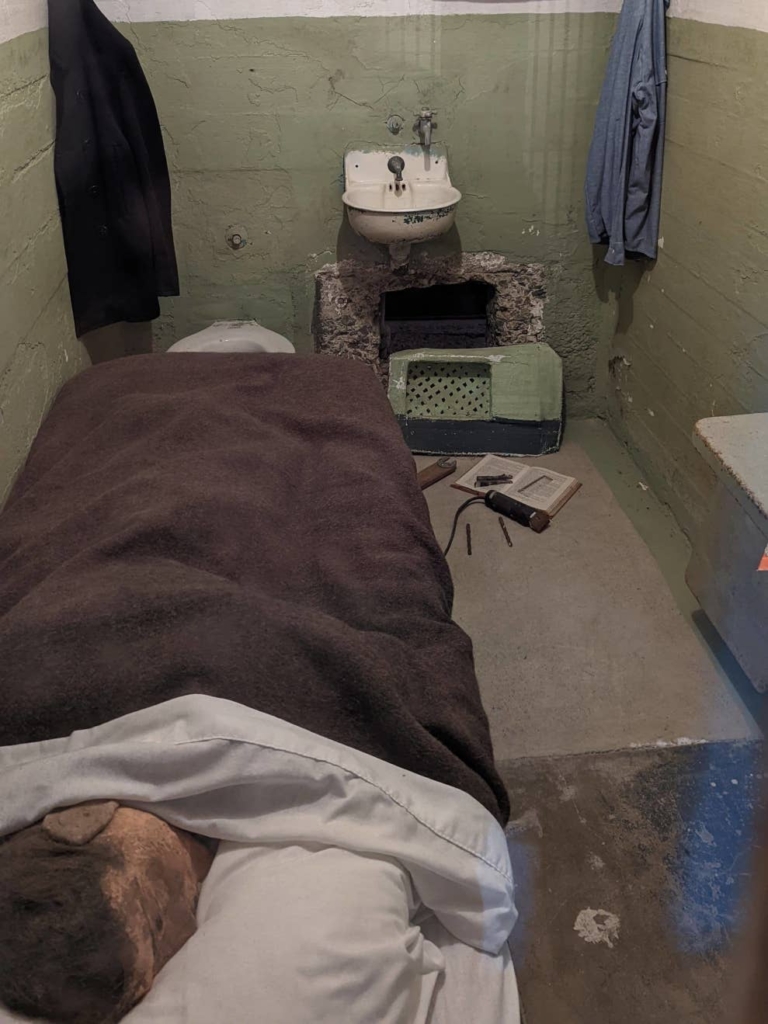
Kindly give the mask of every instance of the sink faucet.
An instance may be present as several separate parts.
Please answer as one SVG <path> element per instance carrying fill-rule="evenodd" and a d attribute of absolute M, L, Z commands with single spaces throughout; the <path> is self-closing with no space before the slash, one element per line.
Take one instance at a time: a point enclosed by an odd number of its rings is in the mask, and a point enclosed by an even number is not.
<path fill-rule="evenodd" d="M 387 165 L 389 171 L 395 175 L 395 192 L 398 196 L 405 187 L 403 181 L 403 172 L 405 165 L 404 160 L 400 157 L 395 155 L 390 158 Z"/>
<path fill-rule="evenodd" d="M 428 149 L 431 145 L 432 137 L 432 131 L 437 128 L 437 124 L 433 119 L 435 112 L 428 109 L 422 109 L 414 125 L 414 131 L 417 132 L 420 138 L 421 145 Z"/>

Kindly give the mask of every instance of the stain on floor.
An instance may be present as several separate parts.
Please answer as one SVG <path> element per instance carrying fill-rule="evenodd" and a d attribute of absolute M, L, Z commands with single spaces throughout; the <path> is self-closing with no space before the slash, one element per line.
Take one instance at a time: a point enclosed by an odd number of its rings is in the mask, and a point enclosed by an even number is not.
<path fill-rule="evenodd" d="M 759 742 L 721 742 L 507 762 L 502 768 L 514 808 L 508 832 L 521 916 L 511 941 L 527 1024 L 718 1024 L 731 1018 L 733 972 L 729 961 L 742 924 L 745 887 L 750 879 L 754 814 L 768 779 Z"/>

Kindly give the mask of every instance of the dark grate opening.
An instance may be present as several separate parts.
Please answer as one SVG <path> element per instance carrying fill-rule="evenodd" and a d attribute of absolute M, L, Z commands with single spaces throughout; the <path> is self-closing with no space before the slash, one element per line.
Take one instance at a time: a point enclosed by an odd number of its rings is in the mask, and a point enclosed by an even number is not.
<path fill-rule="evenodd" d="M 485 364 L 457 362 L 414 362 L 409 365 L 406 394 L 406 416 L 422 419 L 491 419 L 490 393 L 490 367 Z"/>
<path fill-rule="evenodd" d="M 494 286 L 480 281 L 469 281 L 454 285 L 438 285 L 426 288 L 416 288 L 383 293 L 381 307 L 381 335 L 380 358 L 387 363 L 392 354 L 410 349 L 425 348 L 479 348 L 488 344 L 488 304 L 495 294 Z"/>

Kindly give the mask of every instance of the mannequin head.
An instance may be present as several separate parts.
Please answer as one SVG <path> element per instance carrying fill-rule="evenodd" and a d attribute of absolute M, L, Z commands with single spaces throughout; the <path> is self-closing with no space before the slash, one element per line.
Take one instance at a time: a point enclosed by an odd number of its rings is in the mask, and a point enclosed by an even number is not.
<path fill-rule="evenodd" d="M 0 844 L 0 1002 L 15 1012 L 64 1024 L 114 1024 L 149 991 L 158 972 L 195 932 L 195 911 L 201 882 L 209 870 L 214 853 L 202 841 L 143 811 L 103 802 L 60 811 Z"/>

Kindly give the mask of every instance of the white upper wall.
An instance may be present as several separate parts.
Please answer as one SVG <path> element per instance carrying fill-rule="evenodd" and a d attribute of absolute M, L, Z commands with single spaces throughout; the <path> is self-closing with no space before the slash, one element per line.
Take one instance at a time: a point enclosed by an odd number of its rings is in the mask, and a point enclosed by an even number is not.
<path fill-rule="evenodd" d="M 547 13 L 615 11 L 620 9 L 622 0 L 97 0 L 103 10 L 117 20 L 126 9 L 130 12 L 130 20 L 203 20 L 231 18 L 276 17 L 301 16 L 305 17 L 374 16 L 440 15 L 474 13 Z"/>
<path fill-rule="evenodd" d="M 47 23 L 47 13 L 46 0 L 0 0 L 0 43 L 37 29 Z"/>
<path fill-rule="evenodd" d="M 768 0 L 671 0 L 670 12 L 671 16 L 710 23 L 768 31 Z"/>
<path fill-rule="evenodd" d="M 319 17 L 350 16 L 380 16 L 527 13 L 586 13 L 619 10 L 623 0 L 98 0 L 99 6 L 114 21 L 180 21 L 292 16 Z M 672 0 L 670 12 L 672 16 L 725 25 L 768 31 L 768 0 Z M 0 0 L 0 43 L 30 31 L 43 27 L 46 23 L 46 0 Z"/>

